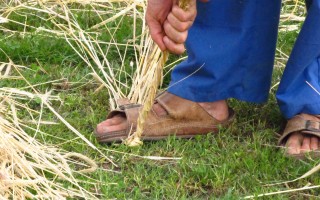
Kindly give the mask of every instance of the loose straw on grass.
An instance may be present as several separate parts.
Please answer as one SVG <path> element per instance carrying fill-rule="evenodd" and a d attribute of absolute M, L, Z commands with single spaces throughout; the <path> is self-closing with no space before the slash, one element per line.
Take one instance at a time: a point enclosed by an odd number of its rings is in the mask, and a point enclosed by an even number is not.
<path fill-rule="evenodd" d="M 43 95 L 39 93 L 35 94 L 15 88 L 0 87 L 0 188 L 0 196 L 10 199 L 65 199 L 69 197 L 74 198 L 97 199 L 91 192 L 87 191 L 79 185 L 79 181 L 74 176 L 75 173 L 79 174 L 90 173 L 94 172 L 97 168 L 96 162 L 81 154 L 73 152 L 66 152 L 60 149 L 50 146 L 43 145 L 35 139 L 40 127 L 42 123 L 43 103 L 41 105 L 40 111 L 36 111 L 29 108 L 27 104 L 18 102 L 23 101 L 41 100 L 49 105 L 48 101 L 59 100 L 58 96 L 53 96 L 48 93 Z M 25 110 L 34 121 L 38 118 L 36 128 L 29 127 L 24 120 L 19 119 L 18 114 L 19 110 Z M 3 75 L 9 76 L 11 69 L 15 69 L 19 73 L 19 69 L 12 62 L 1 64 Z M 25 128 L 35 131 L 33 138 L 25 132 Z M 72 168 L 71 165 L 83 168 L 77 171 Z M 68 189 L 63 185 L 68 183 Z M 26 80 L 22 76 L 21 80 Z M 33 86 L 28 83 L 33 90 Z M 9 66 L 7 68 L 2 66 Z"/>
<path fill-rule="evenodd" d="M 26 125 L 19 119 L 17 111 L 25 109 L 30 113 L 38 113 L 14 100 L 14 98 L 29 100 L 41 98 L 41 95 L 36 95 L 16 89 L 4 88 L 0 88 L 0 158 L 1 162 L 0 167 L 0 196 L 10 199 L 65 199 L 68 197 L 79 197 L 91 199 L 97 199 L 93 194 L 80 187 L 76 179 L 73 175 L 76 171 L 71 168 L 69 164 L 69 157 L 78 158 L 80 165 L 89 167 L 76 173 L 92 172 L 97 167 L 92 160 L 84 156 L 76 153 L 70 153 L 59 150 L 53 147 L 43 145 L 34 138 L 28 135 L 22 127 Z M 63 186 L 64 183 L 69 183 L 69 189 Z M 72 162 L 76 165 L 79 163 Z"/>
<path fill-rule="evenodd" d="M 90 147 L 95 150 L 102 156 L 114 165 L 117 166 L 114 162 L 110 159 L 94 145 L 86 138 L 76 129 L 61 116 L 50 104 L 47 99 L 48 95 L 48 94 L 41 96 L 41 100 L 44 105 L 46 105 L 47 108 L 64 124 L 73 132 L 80 138 Z M 32 86 L 28 81 L 28 80 L 24 78 L 18 69 L 16 67 L 16 70 L 20 75 L 36 94 L 39 94 L 37 90 L 35 90 Z"/>
<path fill-rule="evenodd" d="M 267 193 L 254 195 L 247 196 L 242 199 L 253 199 L 261 197 L 271 196 L 281 194 L 291 193 L 296 192 L 308 190 L 320 188 L 320 185 L 316 185 L 318 186 L 308 186 L 295 189 L 291 189 L 285 190 L 274 192 Z"/>

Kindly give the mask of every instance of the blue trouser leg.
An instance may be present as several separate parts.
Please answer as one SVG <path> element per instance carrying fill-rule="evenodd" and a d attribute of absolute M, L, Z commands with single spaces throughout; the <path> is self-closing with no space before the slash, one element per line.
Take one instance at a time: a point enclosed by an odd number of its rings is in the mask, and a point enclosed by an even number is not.
<path fill-rule="evenodd" d="M 320 0 L 307 0 L 308 14 L 301 30 L 286 67 L 277 93 L 277 97 L 280 108 L 285 117 L 290 118 L 299 113 L 316 114 L 320 114 L 320 73 Z"/>
<path fill-rule="evenodd" d="M 242 100 L 253 102 L 265 102 L 268 96 L 274 59 L 278 25 L 281 4 L 280 0 L 213 0 L 207 3 L 198 3 L 198 15 L 193 26 L 190 30 L 186 45 L 188 56 L 187 60 L 175 67 L 172 73 L 172 79 L 168 91 L 179 96 L 193 101 L 202 102 L 214 101 L 229 98 L 235 98 Z"/>

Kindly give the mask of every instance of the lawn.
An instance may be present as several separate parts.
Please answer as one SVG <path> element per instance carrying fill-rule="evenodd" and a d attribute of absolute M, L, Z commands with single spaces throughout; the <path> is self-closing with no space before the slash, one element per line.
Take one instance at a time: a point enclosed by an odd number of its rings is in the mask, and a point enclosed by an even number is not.
<path fill-rule="evenodd" d="M 95 172 L 84 175 L 75 175 L 83 187 L 92 192 L 101 199 L 237 199 L 252 195 L 256 195 L 283 190 L 299 188 L 309 185 L 320 185 L 320 180 L 317 174 L 291 183 L 270 185 L 296 179 L 319 164 L 319 160 L 296 160 L 284 156 L 281 148 L 277 146 L 278 134 L 286 123 L 277 106 L 275 94 L 285 63 L 300 29 L 289 30 L 285 27 L 300 27 L 303 22 L 283 19 L 280 28 L 272 87 L 268 102 L 260 105 L 247 103 L 231 99 L 228 104 L 237 112 L 236 121 L 229 128 L 223 129 L 218 133 L 192 139 L 177 139 L 172 136 L 165 140 L 156 142 L 146 142 L 141 146 L 132 148 L 121 144 L 100 145 L 92 135 L 96 124 L 103 120 L 109 111 L 111 92 L 102 82 L 106 82 L 105 76 L 86 50 L 75 52 L 75 49 L 86 49 L 77 46 L 79 41 L 72 40 L 71 34 L 63 34 L 67 29 L 56 24 L 64 24 L 63 20 L 49 18 L 50 15 L 25 8 L 22 8 L 9 14 L 9 22 L 0 24 L 0 61 L 4 63 L 11 62 L 20 67 L 12 67 L 9 78 L 0 78 L 0 88 L 10 87 L 32 92 L 30 85 L 39 92 L 59 96 L 60 100 L 51 100 L 51 105 L 58 113 L 101 151 L 105 155 L 112 160 L 114 164 L 101 155 L 97 150 L 90 147 L 63 123 L 47 108 L 42 109 L 41 101 L 37 99 L 18 101 L 35 110 L 43 110 L 42 115 L 35 115 L 37 119 L 41 118 L 54 123 L 39 126 L 42 134 L 37 134 L 32 130 L 26 131 L 44 144 L 52 145 L 68 151 L 81 153 L 93 159 L 99 166 Z M 134 25 L 141 28 L 143 21 L 133 21 L 132 12 L 124 15 L 103 26 L 97 31 L 89 28 L 121 11 L 123 4 L 114 3 L 112 10 L 106 2 L 106 12 L 96 11 L 94 6 L 75 3 L 68 5 L 82 29 L 93 33 L 89 36 L 99 43 L 104 53 L 97 54 L 96 59 L 107 60 L 114 71 L 114 78 L 125 84 L 120 91 L 127 94 L 132 80 L 133 69 L 130 64 L 135 61 L 136 53 L 132 38 L 142 32 L 137 27 L 134 33 Z M 263 197 L 263 199 L 299 199 L 318 198 L 320 189 L 313 189 Z M 295 2 L 285 1 L 282 14 L 294 12 L 295 15 L 303 15 L 304 11 L 300 5 L 293 10 Z M 26 110 L 18 110 L 19 118 L 26 121 L 30 120 L 30 116 Z M 169 80 L 169 68 L 167 66 L 162 89 L 167 88 Z M 183 57 L 171 56 L 168 63 L 173 63 Z M 105 72 L 109 72 L 106 63 L 101 62 Z M 97 49 L 96 44 L 91 45 Z M 101 77 L 102 81 L 96 78 Z M 20 24 L 15 22 L 25 22 Z M 50 32 L 45 30 L 55 30 Z"/>

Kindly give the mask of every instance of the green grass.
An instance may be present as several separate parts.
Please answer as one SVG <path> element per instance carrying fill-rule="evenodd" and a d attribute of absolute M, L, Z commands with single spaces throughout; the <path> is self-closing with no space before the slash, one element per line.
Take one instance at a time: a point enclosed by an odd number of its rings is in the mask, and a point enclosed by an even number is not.
<path fill-rule="evenodd" d="M 131 148 L 122 144 L 102 145 L 97 143 L 92 133 L 96 124 L 103 120 L 108 112 L 108 96 L 106 88 L 95 92 L 98 86 L 88 74 L 91 72 L 66 43 L 62 39 L 54 38 L 48 39 L 35 34 L 23 38 L 17 35 L 8 38 L 6 33 L 0 35 L 0 48 L 16 63 L 30 68 L 21 71 L 31 84 L 35 84 L 53 80 L 61 80 L 56 84 L 50 83 L 36 87 L 40 91 L 53 90 L 53 94 L 61 96 L 62 102 L 53 102 L 53 106 L 61 115 L 115 162 L 119 166 L 114 166 L 103 158 L 95 151 L 88 147 L 79 139 L 65 143 L 61 140 L 46 135 L 38 138 L 49 144 L 58 145 L 67 150 L 79 152 L 95 159 L 100 167 L 95 173 L 89 175 L 89 177 L 100 181 L 95 189 L 91 184 L 82 183 L 87 189 L 98 192 L 101 199 L 117 198 L 122 199 L 238 199 L 244 196 L 294 188 L 302 187 L 310 183 L 314 185 L 320 184 L 318 175 L 286 185 L 264 186 L 270 183 L 292 180 L 302 175 L 314 166 L 318 164 L 317 160 L 298 161 L 284 156 L 282 151 L 276 147 L 277 141 L 277 134 L 284 122 L 275 99 L 275 90 L 271 91 L 269 101 L 265 104 L 259 105 L 230 100 L 230 104 L 235 110 L 237 114 L 237 120 L 231 127 L 222 130 L 218 133 L 187 140 L 178 139 L 171 137 L 165 140 L 156 142 L 145 142 L 142 147 Z M 68 140 L 73 140 L 76 136 L 62 124 L 42 126 L 41 130 L 49 134 Z M 278 195 L 262 198 L 265 199 L 306 199 L 308 195 L 319 196 L 319 189 L 303 192 Z M 280 33 L 278 46 L 285 52 L 289 54 L 297 33 Z M 0 87 L 15 87 L 20 88 L 27 85 L 21 80 L 1 80 Z M 179 157 L 181 160 L 158 161 L 140 158 L 129 154 L 148 156 Z M 275 68 L 273 84 L 279 81 L 283 68 Z M 45 110 L 45 119 L 60 122 L 53 114 Z M 35 109 L 40 109 L 39 101 L 23 102 Z M 126 31 L 120 31 L 119 40 L 126 40 Z M 27 114 L 22 111 L 18 114 L 25 119 L 29 119 Z M 6 56 L 0 52 L 1 61 L 7 61 Z M 79 179 L 88 180 L 85 176 Z"/>

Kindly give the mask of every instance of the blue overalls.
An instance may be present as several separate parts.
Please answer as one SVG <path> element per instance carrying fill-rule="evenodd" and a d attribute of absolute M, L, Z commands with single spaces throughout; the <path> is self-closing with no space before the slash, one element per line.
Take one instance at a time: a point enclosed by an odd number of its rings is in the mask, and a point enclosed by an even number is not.
<path fill-rule="evenodd" d="M 281 5 L 281 0 L 211 0 L 207 3 L 198 2 L 198 14 L 194 24 L 190 30 L 186 44 L 188 59 L 175 67 L 172 73 L 172 79 L 168 91 L 181 97 L 198 102 L 208 102 L 230 98 L 234 98 L 245 101 L 260 103 L 266 101 L 268 97 L 275 54 L 278 27 Z M 307 0 L 308 13 L 285 70 L 277 92 L 277 97 L 280 108 L 286 118 L 290 118 L 299 113 L 320 114 L 320 82 L 319 78 L 320 72 L 320 0 Z"/>

